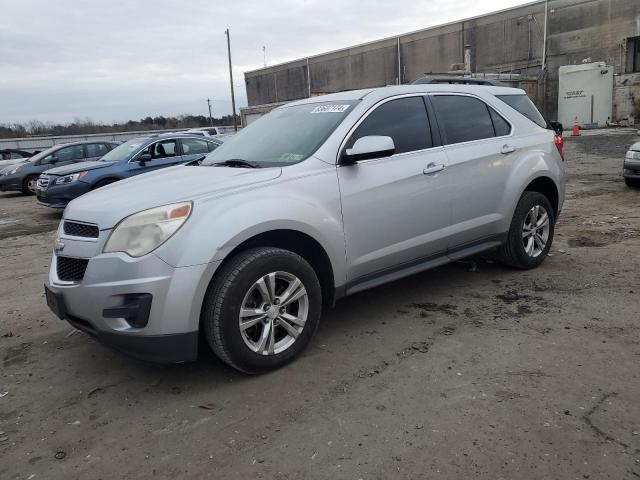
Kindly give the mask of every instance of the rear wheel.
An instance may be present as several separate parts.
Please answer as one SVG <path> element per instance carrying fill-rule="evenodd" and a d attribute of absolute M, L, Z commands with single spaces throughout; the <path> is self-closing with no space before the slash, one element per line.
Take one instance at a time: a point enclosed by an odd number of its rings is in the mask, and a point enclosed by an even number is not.
<path fill-rule="evenodd" d="M 37 182 L 39 175 L 30 175 L 25 178 L 23 182 L 22 193 L 26 195 L 35 195 Z"/>
<path fill-rule="evenodd" d="M 322 305 L 322 297 L 319 281 L 312 267 L 300 256 L 290 251 L 269 247 L 261 247 L 244 251 L 228 261 L 216 275 L 206 295 L 201 318 L 204 337 L 212 350 L 219 358 L 233 367 L 246 373 L 254 374 L 278 368 L 293 359 L 305 349 L 318 326 Z"/>
<path fill-rule="evenodd" d="M 525 269 L 535 268 L 543 262 L 551 247 L 554 235 L 555 217 L 553 208 L 548 198 L 539 192 L 525 191 L 519 201 L 513 216 L 506 242 L 500 249 L 500 256 L 503 263 L 516 268 Z"/>
<path fill-rule="evenodd" d="M 640 180 L 629 178 L 625 178 L 625 182 L 627 186 L 635 188 L 640 188 Z"/>

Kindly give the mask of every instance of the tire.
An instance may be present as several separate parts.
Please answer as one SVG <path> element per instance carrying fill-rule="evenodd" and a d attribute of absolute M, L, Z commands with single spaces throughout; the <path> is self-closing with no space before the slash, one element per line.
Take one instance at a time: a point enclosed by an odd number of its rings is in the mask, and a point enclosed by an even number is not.
<path fill-rule="evenodd" d="M 290 251 L 271 247 L 258 247 L 241 252 L 223 265 L 210 284 L 206 294 L 201 317 L 201 331 L 209 347 L 220 359 L 236 369 L 248 374 L 256 374 L 279 368 L 297 357 L 307 346 L 318 326 L 322 308 L 322 296 L 320 284 L 313 268 L 300 256 Z M 271 295 L 270 289 L 262 290 L 260 280 L 275 278 L 275 295 Z M 299 279 L 306 294 L 284 306 L 287 298 L 293 298 L 302 291 L 300 287 L 292 288 Z M 241 330 L 241 322 L 251 326 Z M 241 319 L 241 310 L 244 305 L 246 311 Z M 290 286 L 292 295 L 286 295 Z M 274 332 L 273 337 L 264 333 Z M 290 327 L 297 331 L 291 333 Z M 307 321 L 300 321 L 305 316 Z"/>
<path fill-rule="evenodd" d="M 92 188 L 92 190 L 95 190 L 107 185 L 114 183 L 118 180 L 115 179 L 105 179 L 96 183 Z"/>
<path fill-rule="evenodd" d="M 539 266 L 545 259 L 551 247 L 553 241 L 555 225 L 555 213 L 549 199 L 539 192 L 525 191 L 519 200 L 512 219 L 506 242 L 502 246 L 499 251 L 499 255 L 502 262 L 509 266 L 520 269 L 530 269 Z M 536 223 L 544 226 L 531 228 L 535 208 L 537 208 Z M 547 216 L 547 223 L 542 222 L 545 212 Z"/>
<path fill-rule="evenodd" d="M 631 178 L 624 178 L 625 182 L 628 187 L 636 188 L 640 188 L 640 180 L 635 179 Z"/>
<path fill-rule="evenodd" d="M 37 182 L 39 175 L 29 175 L 24 179 L 22 187 L 22 193 L 26 195 L 35 195 L 35 185 Z"/>

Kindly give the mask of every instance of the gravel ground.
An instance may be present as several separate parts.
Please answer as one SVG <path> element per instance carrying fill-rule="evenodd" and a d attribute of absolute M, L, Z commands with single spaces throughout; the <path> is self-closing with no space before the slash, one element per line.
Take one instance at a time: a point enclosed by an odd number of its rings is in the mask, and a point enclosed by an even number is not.
<path fill-rule="evenodd" d="M 54 317 L 46 308 L 42 293 L 58 216 L 34 205 L 33 198 L 0 193 L 0 450 L 0 479 L 216 478 L 235 479 L 437 479 L 639 479 L 640 475 L 640 343 L 638 295 L 640 291 L 640 191 L 627 188 L 619 175 L 626 147 L 638 138 L 634 131 L 595 132 L 567 142 L 568 191 L 552 254 L 538 270 L 524 272 L 507 269 L 487 258 L 457 263 L 349 297 L 324 314 L 318 334 L 303 357 L 284 369 L 258 377 L 242 376 L 209 356 L 189 365 L 159 366 L 136 362 L 111 351 Z"/>

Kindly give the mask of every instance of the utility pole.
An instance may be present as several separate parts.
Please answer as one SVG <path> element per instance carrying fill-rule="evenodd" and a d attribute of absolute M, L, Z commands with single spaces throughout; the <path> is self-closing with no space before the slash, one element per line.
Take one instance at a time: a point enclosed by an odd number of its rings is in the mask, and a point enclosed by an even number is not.
<path fill-rule="evenodd" d="M 266 46 L 263 45 L 262 47 L 263 55 L 263 62 L 265 69 L 267 65 L 266 60 Z"/>
<path fill-rule="evenodd" d="M 232 101 L 233 121 L 234 131 L 238 132 L 237 131 L 237 122 L 235 104 L 235 99 L 233 79 L 232 66 L 231 54 L 230 43 L 230 35 L 228 27 L 225 31 L 227 37 L 228 53 L 229 71 L 230 77 L 231 97 Z"/>
<path fill-rule="evenodd" d="M 211 102 L 209 98 L 207 99 L 209 114 L 209 120 L 210 126 L 213 126 L 213 120 L 212 115 Z"/>

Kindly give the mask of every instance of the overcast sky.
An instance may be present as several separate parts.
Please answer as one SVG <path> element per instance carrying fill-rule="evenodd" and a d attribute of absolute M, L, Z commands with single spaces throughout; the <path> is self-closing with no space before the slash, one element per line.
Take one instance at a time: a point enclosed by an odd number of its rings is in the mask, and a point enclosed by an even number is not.
<path fill-rule="evenodd" d="M 263 63 L 262 45 L 266 45 L 267 64 L 274 64 L 525 3 L 530 0 L 385 0 L 380 2 L 315 0 L 191 0 L 187 2 L 174 0 L 0 0 L 0 124 L 34 120 L 68 122 L 78 117 L 107 122 L 141 118 L 148 115 L 207 114 L 206 97 L 213 98 L 214 115 L 231 113 L 225 27 L 231 30 L 234 79 L 238 107 L 247 105 L 243 72 L 261 67 Z"/>

